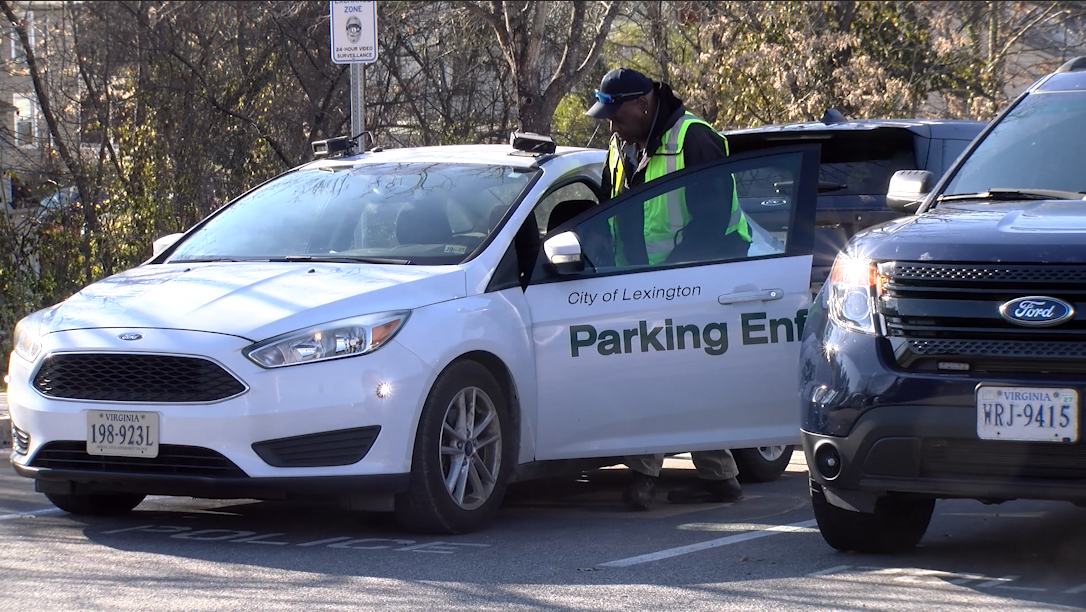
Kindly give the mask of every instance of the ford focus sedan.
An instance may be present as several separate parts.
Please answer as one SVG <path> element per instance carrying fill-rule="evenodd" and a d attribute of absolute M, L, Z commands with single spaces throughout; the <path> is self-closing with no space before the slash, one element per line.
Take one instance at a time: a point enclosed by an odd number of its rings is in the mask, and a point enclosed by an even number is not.
<path fill-rule="evenodd" d="M 800 335 L 807 310 L 818 149 L 803 147 L 745 155 L 675 174 L 601 205 L 598 193 L 603 151 L 556 147 L 547 139 L 519 138 L 519 146 L 487 145 L 385 150 L 325 156 L 250 190 L 185 233 L 157 240 L 154 256 L 142 265 L 91 285 L 64 302 L 21 320 L 8 370 L 15 468 L 64 511 L 93 514 L 127 513 L 148 494 L 225 498 L 332 497 L 354 508 L 393 511 L 405 529 L 450 534 L 482 527 L 496 513 L 508 483 L 581 464 L 615 464 L 628 454 L 716 449 L 788 448 L 799 441 L 794 385 Z M 611 229 L 617 216 L 640 213 L 648 200 L 661 197 L 694 210 L 730 209 L 732 187 L 751 212 L 752 241 L 746 253 L 720 253 L 677 235 L 673 255 L 657 265 L 626 265 L 616 260 Z M 777 216 L 784 198 L 790 220 L 784 232 L 758 231 L 757 204 L 771 194 Z M 789 453 L 763 460 L 780 474 Z M 689 223 L 710 223 L 720 215 L 694 216 Z M 748 463 L 764 454 L 745 450 Z"/>

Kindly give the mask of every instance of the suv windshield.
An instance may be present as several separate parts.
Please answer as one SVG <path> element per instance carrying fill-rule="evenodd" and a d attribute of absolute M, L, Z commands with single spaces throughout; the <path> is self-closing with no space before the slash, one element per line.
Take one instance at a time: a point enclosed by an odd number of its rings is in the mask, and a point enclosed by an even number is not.
<path fill-rule="evenodd" d="M 943 195 L 980 194 L 993 190 L 1086 192 L 1086 175 L 1083 171 L 1083 161 L 1086 157 L 1086 92 L 1035 92 L 1029 95 L 999 122 L 972 153 L 943 191 Z"/>
<path fill-rule="evenodd" d="M 268 260 L 321 260 L 429 264 L 455 264 L 464 261 L 487 237 L 528 186 L 537 171 L 506 166 L 433 163 L 388 163 L 304 169 L 279 177 L 229 205 L 188 238 L 171 255 L 168 262 Z"/>

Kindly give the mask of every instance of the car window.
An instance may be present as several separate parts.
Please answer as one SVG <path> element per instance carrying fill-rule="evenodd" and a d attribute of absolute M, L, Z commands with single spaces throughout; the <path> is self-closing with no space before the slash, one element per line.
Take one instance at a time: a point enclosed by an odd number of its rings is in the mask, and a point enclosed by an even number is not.
<path fill-rule="evenodd" d="M 958 170 L 944 191 L 946 195 L 980 193 L 993 189 L 1039 189 L 1075 192 L 1086 192 L 1086 175 L 1082 171 L 1082 161 L 1086 156 L 1086 92 L 1032 93 L 999 121 Z"/>
<path fill-rule="evenodd" d="M 541 236 L 590 208 L 594 204 L 598 203 L 598 199 L 593 189 L 583 182 L 578 181 L 560 187 L 542 199 L 533 211 Z"/>
<path fill-rule="evenodd" d="M 572 230 L 578 237 L 587 266 L 592 272 L 603 273 L 627 269 L 659 268 L 674 265 L 748 259 L 783 254 L 786 249 L 787 234 L 796 200 L 802 153 L 782 153 L 704 168 L 665 183 L 663 187 L 644 189 L 620 203 L 575 225 Z M 769 213 L 758 208 L 766 199 L 776 200 Z"/>
<path fill-rule="evenodd" d="M 484 241 L 498 219 L 521 197 L 537 171 L 492 165 L 429 163 L 389 163 L 300 170 L 277 178 L 228 206 L 187 238 L 171 256 L 169 261 L 271 259 L 295 257 L 376 258 L 425 264 L 458 264 Z"/>
<path fill-rule="evenodd" d="M 901 170 L 917 169 L 911 135 L 903 137 L 876 131 L 869 134 L 859 134 L 855 137 L 838 137 L 822 143 L 822 153 L 819 171 L 820 193 L 828 195 L 884 195 L 888 188 L 890 179 L 895 172 Z"/>

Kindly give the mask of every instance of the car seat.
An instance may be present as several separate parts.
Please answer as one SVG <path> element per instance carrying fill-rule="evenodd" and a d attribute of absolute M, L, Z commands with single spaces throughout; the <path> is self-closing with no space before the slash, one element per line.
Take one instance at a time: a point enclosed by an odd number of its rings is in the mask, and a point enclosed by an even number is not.
<path fill-rule="evenodd" d="M 401 244 L 448 244 L 451 240 L 453 235 L 444 203 L 439 202 L 422 201 L 405 204 L 396 217 L 395 230 L 397 241 Z"/>
<path fill-rule="evenodd" d="M 596 201 L 590 200 L 567 200 L 558 203 L 552 210 L 547 223 L 547 233 L 551 232 L 558 227 L 586 211 L 597 205 Z"/>

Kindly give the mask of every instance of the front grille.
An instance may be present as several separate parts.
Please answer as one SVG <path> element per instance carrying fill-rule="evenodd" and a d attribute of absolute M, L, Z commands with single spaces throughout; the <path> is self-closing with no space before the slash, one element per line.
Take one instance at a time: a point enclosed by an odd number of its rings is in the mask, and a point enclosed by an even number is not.
<path fill-rule="evenodd" d="M 167 403 L 192 403 L 217 401 L 237 395 L 247 390 L 244 384 L 220 366 L 208 360 L 199 358 L 162 355 L 107 353 L 71 353 L 48 356 L 44 361 L 32 384 L 44 395 L 58 398 L 123 402 Z"/>
<path fill-rule="evenodd" d="M 972 372 L 999 372 L 1086 373 L 1086 265 L 994 264 L 971 264 L 888 262 L 879 265 L 880 274 L 887 278 L 877 306 L 898 365 L 909 370 L 938 370 L 940 362 L 966 363 Z M 1032 295 L 1041 295 L 1061 299 L 1076 306 L 1076 318 L 1057 326 L 1042 328 L 1018 326 L 1000 317 L 999 306 L 1008 301 Z"/>
<path fill-rule="evenodd" d="M 20 455 L 27 455 L 30 444 L 30 434 L 20 429 L 11 422 L 12 441 L 14 453 Z"/>
<path fill-rule="evenodd" d="M 283 438 L 259 442 L 252 445 L 253 450 L 268 464 L 277 467 L 320 467 L 350 465 L 358 462 L 368 453 L 380 431 L 380 426 L 371 426 Z"/>
<path fill-rule="evenodd" d="M 173 476 L 224 478 L 243 478 L 248 476 L 238 466 L 217 452 L 205 448 L 161 444 L 158 456 L 153 458 L 139 457 L 103 456 L 87 454 L 85 441 L 59 441 L 46 444 L 39 450 L 29 464 L 32 467 L 71 471 Z"/>
<path fill-rule="evenodd" d="M 904 281 L 967 281 L 1003 282 L 1029 284 L 1034 283 L 1046 284 L 1065 284 L 1086 283 L 1086 266 L 1005 265 L 995 264 L 935 264 L 903 262 L 894 262 L 893 279 Z"/>
<path fill-rule="evenodd" d="M 1074 444 L 1038 442 L 1020 442 L 950 439 L 926 439 L 922 441 L 921 462 L 921 477 L 952 476 L 1055 480 L 1086 480 L 1086 445 L 1078 443 Z"/>

